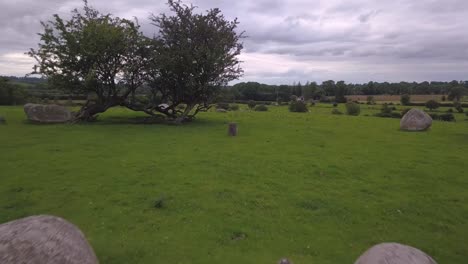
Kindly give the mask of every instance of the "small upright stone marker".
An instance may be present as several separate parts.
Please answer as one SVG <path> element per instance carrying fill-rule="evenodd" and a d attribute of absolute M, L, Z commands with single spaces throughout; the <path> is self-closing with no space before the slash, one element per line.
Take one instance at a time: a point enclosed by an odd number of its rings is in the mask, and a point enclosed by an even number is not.
<path fill-rule="evenodd" d="M 228 131 L 228 135 L 231 136 L 237 136 L 238 131 L 237 128 L 237 123 L 235 123 L 231 122 L 230 124 L 229 122 Z"/>

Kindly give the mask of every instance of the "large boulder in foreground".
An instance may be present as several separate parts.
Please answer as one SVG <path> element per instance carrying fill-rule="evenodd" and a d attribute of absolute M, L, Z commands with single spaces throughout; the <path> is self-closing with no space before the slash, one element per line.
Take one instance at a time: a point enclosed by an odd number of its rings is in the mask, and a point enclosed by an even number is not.
<path fill-rule="evenodd" d="M 98 261 L 93 250 L 85 238 L 83 234 L 76 226 L 61 218 L 47 215 L 37 215 L 5 223 L 0 225 L 0 263 L 15 263 L 80 264 L 96 264 Z"/>
<path fill-rule="evenodd" d="M 373 246 L 369 249 L 363 254 L 359 257 L 355 264 L 437 264 L 431 257 L 418 249 L 408 246 L 396 243 L 384 243 Z"/>
<path fill-rule="evenodd" d="M 24 105 L 24 110 L 27 116 L 28 120 L 36 122 L 45 123 L 64 123 L 70 121 L 72 117 L 72 113 L 68 109 L 63 106 L 55 105 L 51 105 L 33 104 L 27 103 L 29 104 Z"/>
<path fill-rule="evenodd" d="M 400 128 L 401 130 L 410 131 L 424 131 L 430 128 L 432 124 L 432 119 L 428 114 L 421 110 L 413 108 L 413 109 L 409 110 L 403 117 L 400 122 Z"/>

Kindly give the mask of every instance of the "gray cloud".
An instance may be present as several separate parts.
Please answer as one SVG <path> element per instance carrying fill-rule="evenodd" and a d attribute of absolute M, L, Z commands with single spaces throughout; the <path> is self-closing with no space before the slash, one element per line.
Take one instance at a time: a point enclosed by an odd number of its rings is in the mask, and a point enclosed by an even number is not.
<path fill-rule="evenodd" d="M 319 81 L 329 79 L 341 79 L 352 82 L 383 81 L 406 81 L 468 79 L 465 71 L 468 59 L 468 33 L 465 20 L 468 14 L 468 2 L 464 0 L 424 0 L 412 1 L 402 0 L 384 1 L 362 0 L 292 0 L 261 0 L 257 1 L 241 0 L 236 1 L 222 0 L 188 0 L 184 2 L 194 4 L 201 11 L 218 6 L 230 20 L 238 16 L 240 23 L 240 30 L 245 30 L 249 37 L 245 41 L 245 49 L 242 57 L 245 75 L 240 81 L 256 81 L 272 83 L 289 83 L 295 81 Z M 21 55 L 29 49 L 36 46 L 39 39 L 36 33 L 41 31 L 40 21 L 45 21 L 55 13 L 67 17 L 71 9 L 82 6 L 81 0 L 20 0 L 14 1 L 0 0 L 0 24 L 0 74 L 24 75 L 31 69 L 33 61 Z M 149 24 L 148 17 L 151 13 L 158 14 L 169 10 L 163 1 L 141 0 L 119 0 L 110 2 L 102 0 L 89 0 L 90 4 L 102 12 L 128 18 L 138 17 L 144 34 L 153 35 L 157 29 Z"/>

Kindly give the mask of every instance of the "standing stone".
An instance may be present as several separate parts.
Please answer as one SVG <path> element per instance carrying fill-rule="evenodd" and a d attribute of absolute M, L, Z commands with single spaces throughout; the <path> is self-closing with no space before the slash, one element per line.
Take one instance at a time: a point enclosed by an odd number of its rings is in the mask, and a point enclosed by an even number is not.
<path fill-rule="evenodd" d="M 97 264 L 98 261 L 92 248 L 87 241 L 82 233 L 76 226 L 61 218 L 47 215 L 37 215 L 5 223 L 0 225 L 0 263 L 5 264 L 21 263 L 40 264 Z"/>
<path fill-rule="evenodd" d="M 24 105 L 24 110 L 27 116 L 28 120 L 36 122 L 45 123 L 64 123 L 70 121 L 72 117 L 71 113 L 68 109 L 63 106 L 55 105 L 49 105 L 33 104 L 27 103 L 29 104 Z"/>
<path fill-rule="evenodd" d="M 401 130 L 410 131 L 424 131 L 430 128 L 432 124 L 432 119 L 428 114 L 421 110 L 413 108 L 413 109 L 409 110 L 403 117 L 400 122 L 400 128 Z"/>
<path fill-rule="evenodd" d="M 363 254 L 359 257 L 355 264 L 419 264 L 437 264 L 431 257 L 418 249 L 408 246 L 396 243 L 383 243 L 374 246 L 369 249 Z"/>
<path fill-rule="evenodd" d="M 237 128 L 237 123 L 229 123 L 228 128 L 228 135 L 231 136 L 237 136 L 238 131 Z"/>
<path fill-rule="evenodd" d="M 281 259 L 278 261 L 278 264 L 292 264 L 292 263 L 289 259 L 285 258 Z"/>
<path fill-rule="evenodd" d="M 2 124 L 6 124 L 6 119 L 4 117 L 0 116 L 0 126 Z"/>

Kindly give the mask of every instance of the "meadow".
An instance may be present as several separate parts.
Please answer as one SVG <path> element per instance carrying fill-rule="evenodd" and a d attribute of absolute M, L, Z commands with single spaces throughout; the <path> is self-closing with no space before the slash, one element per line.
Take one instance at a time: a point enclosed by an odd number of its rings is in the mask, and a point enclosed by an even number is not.
<path fill-rule="evenodd" d="M 101 116 L 98 122 L 74 125 L 36 125 L 28 123 L 21 107 L 0 107 L 0 115 L 6 118 L 8 124 L 0 126 L 0 223 L 35 214 L 51 214 L 65 218 L 80 227 L 93 247 L 101 263 L 274 263 L 284 256 L 296 263 L 352 263 L 365 250 L 376 243 L 393 241 L 414 246 L 433 256 L 438 263 L 451 264 L 465 263 L 468 258 L 468 185 L 466 153 L 468 146 L 468 123 L 464 114 L 455 114 L 457 122 L 434 122 L 430 131 L 419 133 L 399 131 L 399 120 L 373 117 L 380 107 L 363 105 L 361 116 L 331 115 L 332 106 L 320 104 L 310 108 L 310 113 L 289 113 L 286 106 L 271 106 L 268 112 L 253 112 L 243 106 L 239 111 L 224 113 L 211 112 L 201 113 L 194 122 L 181 126 L 138 124 L 138 114 L 117 108 Z M 239 136 L 227 137 L 227 122 L 238 122 Z"/>

